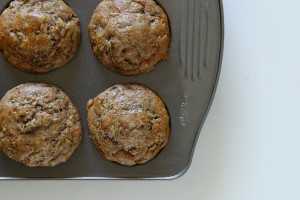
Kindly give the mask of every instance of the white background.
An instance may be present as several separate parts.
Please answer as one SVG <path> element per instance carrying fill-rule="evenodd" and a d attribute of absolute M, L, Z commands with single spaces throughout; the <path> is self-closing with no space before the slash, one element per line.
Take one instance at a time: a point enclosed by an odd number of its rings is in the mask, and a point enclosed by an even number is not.
<path fill-rule="evenodd" d="M 152 200 L 156 199 L 175 200 L 277 200 L 300 200 L 300 75 L 299 52 L 300 42 L 300 0 L 224 0 L 225 22 L 225 44 L 223 64 L 219 85 L 214 102 L 200 136 L 198 142 L 191 167 L 185 175 L 172 181 L 0 181 L 0 199 L 46 200 L 69 199 L 109 199 Z"/>

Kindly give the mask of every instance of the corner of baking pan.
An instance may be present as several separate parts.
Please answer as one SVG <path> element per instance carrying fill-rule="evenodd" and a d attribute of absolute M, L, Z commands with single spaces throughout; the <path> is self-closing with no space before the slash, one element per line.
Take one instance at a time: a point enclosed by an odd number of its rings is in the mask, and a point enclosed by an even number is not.
<path fill-rule="evenodd" d="M 225 33 L 224 16 L 223 4 L 222 0 L 218 0 L 219 4 L 220 22 L 220 37 L 219 58 L 217 72 L 215 76 L 215 82 L 214 80 L 213 90 L 210 97 L 209 98 L 208 104 L 205 111 L 202 119 L 199 124 L 197 132 L 194 141 L 192 145 L 192 149 L 187 166 L 180 172 L 172 176 L 160 178 L 155 178 L 157 179 L 170 180 L 178 178 L 183 176 L 189 169 L 191 165 L 195 149 L 200 133 L 208 114 L 213 102 L 214 97 L 217 89 L 218 83 L 220 77 L 222 62 L 223 58 L 224 44 Z"/>

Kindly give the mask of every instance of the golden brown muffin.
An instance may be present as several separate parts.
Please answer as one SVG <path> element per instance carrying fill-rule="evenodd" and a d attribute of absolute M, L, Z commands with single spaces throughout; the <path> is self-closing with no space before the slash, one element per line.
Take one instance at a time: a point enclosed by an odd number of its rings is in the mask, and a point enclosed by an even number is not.
<path fill-rule="evenodd" d="M 95 10 L 89 25 L 89 33 L 91 45 L 96 56 L 108 69 L 127 75 L 135 75 L 147 72 L 153 69 L 156 63 L 162 60 L 166 60 L 168 57 L 167 53 L 169 48 L 170 40 L 170 35 L 167 16 L 161 7 L 156 4 L 153 0 L 104 0 L 99 4 Z"/>
<path fill-rule="evenodd" d="M 165 105 L 161 98 L 148 88 L 138 84 L 128 84 L 124 85 L 116 85 L 108 89 L 96 97 L 88 102 L 87 106 L 88 114 L 88 122 L 90 137 L 98 151 L 107 159 L 121 164 L 130 166 L 145 163 L 152 159 L 167 143 L 170 135 L 169 118 Z"/>
<path fill-rule="evenodd" d="M 36 83 L 28 83 L 17 86 L 6 93 L 0 102 L 0 148 L 8 157 L 16 161 L 24 164 L 30 167 L 45 166 L 54 166 L 68 159 L 81 142 L 82 134 L 82 128 L 77 110 L 67 95 L 61 90 L 53 86 Z"/>
<path fill-rule="evenodd" d="M 79 21 L 74 11 L 61 0 L 16 0 L 11 2 L 8 8 L 4 10 L 0 17 L 0 48 L 3 52 L 4 57 L 11 64 L 24 71 L 31 73 L 44 73 L 52 71 L 68 63 L 75 56 L 80 44 L 80 28 Z"/>

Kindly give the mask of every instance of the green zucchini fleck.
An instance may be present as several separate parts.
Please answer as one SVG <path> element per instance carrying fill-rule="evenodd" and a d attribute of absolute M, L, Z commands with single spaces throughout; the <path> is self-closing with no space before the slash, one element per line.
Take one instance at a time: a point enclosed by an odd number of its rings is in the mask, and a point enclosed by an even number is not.
<path fill-rule="evenodd" d="M 27 2 L 21 6 L 18 10 L 19 11 L 20 11 L 28 6 L 30 4 Z"/>

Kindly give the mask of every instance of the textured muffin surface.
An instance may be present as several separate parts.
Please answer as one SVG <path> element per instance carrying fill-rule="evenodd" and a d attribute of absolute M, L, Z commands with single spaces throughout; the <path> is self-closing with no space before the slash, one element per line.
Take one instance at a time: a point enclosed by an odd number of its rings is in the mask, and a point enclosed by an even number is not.
<path fill-rule="evenodd" d="M 4 10 L 0 17 L 0 49 L 2 50 L 4 57 L 11 64 L 24 71 L 31 73 L 44 73 L 52 71 L 68 63 L 75 56 L 80 44 L 80 28 L 79 21 L 74 11 L 61 0 L 16 0 L 11 2 L 8 8 Z"/>
<path fill-rule="evenodd" d="M 68 159 L 81 142 L 82 134 L 82 128 L 77 110 L 67 95 L 61 90 L 53 86 L 36 83 L 28 83 L 17 86 L 6 93 L 0 102 L 0 148 L 8 157 L 16 161 L 24 164 L 30 167 L 45 166 L 54 166 Z"/>
<path fill-rule="evenodd" d="M 141 85 L 135 84 L 127 84 L 125 85 L 117 85 L 110 88 L 100 94 L 95 98 L 89 101 L 87 105 L 88 113 L 88 122 L 91 140 L 99 151 L 106 159 L 117 162 L 121 164 L 130 166 L 145 163 L 152 159 L 167 143 L 170 135 L 169 118 L 165 105 L 161 98 L 149 89 Z"/>
<path fill-rule="evenodd" d="M 109 69 L 127 75 L 134 75 L 147 72 L 154 68 L 155 64 L 161 60 L 166 60 L 170 42 L 170 34 L 167 16 L 161 7 L 156 4 L 153 0 L 104 0 L 99 4 L 95 10 L 89 25 L 89 34 L 94 53 L 99 60 Z"/>

